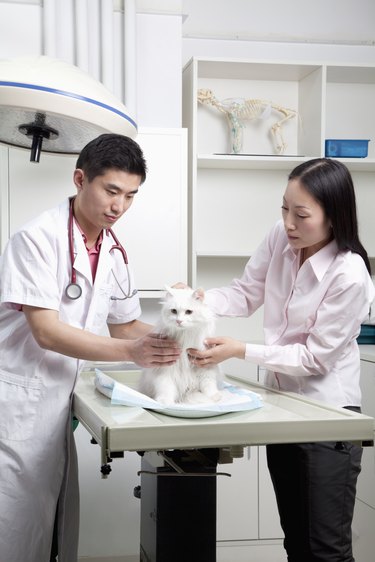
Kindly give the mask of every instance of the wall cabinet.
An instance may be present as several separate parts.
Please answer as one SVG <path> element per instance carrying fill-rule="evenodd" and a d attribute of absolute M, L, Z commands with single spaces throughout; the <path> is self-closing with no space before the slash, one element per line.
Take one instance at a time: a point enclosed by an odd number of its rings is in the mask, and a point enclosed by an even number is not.
<path fill-rule="evenodd" d="M 251 60 L 204 58 L 198 57 L 190 60 L 183 70 L 183 126 L 188 128 L 189 264 L 189 282 L 192 286 L 215 287 L 226 284 L 234 277 L 241 275 L 245 264 L 271 227 L 281 216 L 280 208 L 289 172 L 302 161 L 324 156 L 325 138 L 370 139 L 368 157 L 363 159 L 349 158 L 341 159 L 351 171 L 356 189 L 361 239 L 371 258 L 375 258 L 375 230 L 373 216 L 375 200 L 375 110 L 373 104 L 375 97 L 375 66 L 260 62 Z M 274 497 L 265 461 L 264 448 L 252 448 L 251 460 L 244 458 L 232 468 L 242 475 L 236 479 L 239 492 L 231 494 L 229 482 L 219 482 L 219 538 L 230 541 L 264 539 L 282 539 Z M 227 116 L 214 107 L 197 103 L 197 91 L 201 88 L 210 89 L 220 102 L 228 98 L 263 99 L 296 110 L 299 116 L 284 123 L 283 134 L 287 147 L 283 156 L 275 155 L 270 128 L 278 116 L 272 112 L 268 118 L 247 121 L 243 130 L 243 146 L 241 154 L 232 154 Z M 230 335 L 246 341 L 263 340 L 261 315 L 261 311 L 249 319 L 218 319 L 217 334 Z M 225 363 L 225 372 L 256 378 L 257 372 L 239 360 Z M 252 526 L 235 528 L 229 514 L 222 514 L 231 504 L 236 513 L 249 513 L 244 526 L 252 518 Z M 254 514 L 254 502 L 259 506 Z"/>
<path fill-rule="evenodd" d="M 152 297 L 159 296 L 166 283 L 172 283 L 178 280 L 186 280 L 187 272 L 187 185 L 186 175 L 187 155 L 186 129 L 144 129 L 140 130 L 136 140 L 142 147 L 148 167 L 148 175 L 128 212 L 119 220 L 114 229 L 126 250 L 135 275 L 136 284 L 142 297 Z M 1 249 L 3 249 L 8 238 L 16 229 L 44 210 L 54 206 L 66 197 L 74 195 L 76 191 L 72 181 L 73 172 L 77 156 L 65 156 L 42 153 L 39 164 L 31 163 L 29 151 L 13 148 L 0 147 L 0 206 L 1 228 Z"/>

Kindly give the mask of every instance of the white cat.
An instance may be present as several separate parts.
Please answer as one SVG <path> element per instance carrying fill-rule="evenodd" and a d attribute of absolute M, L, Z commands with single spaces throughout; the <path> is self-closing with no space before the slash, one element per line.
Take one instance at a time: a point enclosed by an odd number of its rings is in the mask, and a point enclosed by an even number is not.
<path fill-rule="evenodd" d="M 168 287 L 162 306 L 160 317 L 155 331 L 172 338 L 178 342 L 182 350 L 181 354 L 177 362 L 172 365 L 143 369 L 138 390 L 163 404 L 186 403 L 207 403 L 219 401 L 221 397 L 219 389 L 220 372 L 218 366 L 205 368 L 193 365 L 190 363 L 186 350 L 190 348 L 205 349 L 204 340 L 214 334 L 215 318 L 213 313 L 205 303 L 201 292 L 189 288 L 179 289 Z"/>

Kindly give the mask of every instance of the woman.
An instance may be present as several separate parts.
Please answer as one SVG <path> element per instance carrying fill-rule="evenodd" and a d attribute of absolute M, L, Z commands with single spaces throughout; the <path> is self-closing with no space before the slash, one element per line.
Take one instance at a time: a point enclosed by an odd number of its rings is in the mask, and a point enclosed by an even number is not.
<path fill-rule="evenodd" d="M 276 224 L 247 264 L 241 278 L 232 280 L 230 286 L 207 291 L 206 300 L 220 316 L 248 316 L 264 305 L 264 345 L 249 344 L 226 337 L 210 338 L 207 342 L 208 350 L 201 352 L 191 349 L 191 361 L 196 364 L 211 365 L 233 357 L 244 359 L 267 369 L 266 384 L 274 388 L 303 395 L 336 406 L 360 411 L 360 357 L 356 339 L 374 296 L 368 256 L 359 239 L 354 188 L 349 171 L 338 161 L 323 158 L 304 162 L 293 170 L 289 177 L 282 204 L 282 221 Z M 276 495 L 281 523 L 285 536 L 284 545 L 290 562 L 353 562 L 351 532 L 357 477 L 360 471 L 361 449 L 350 443 L 323 442 L 285 445 L 268 445 L 267 460 Z"/>

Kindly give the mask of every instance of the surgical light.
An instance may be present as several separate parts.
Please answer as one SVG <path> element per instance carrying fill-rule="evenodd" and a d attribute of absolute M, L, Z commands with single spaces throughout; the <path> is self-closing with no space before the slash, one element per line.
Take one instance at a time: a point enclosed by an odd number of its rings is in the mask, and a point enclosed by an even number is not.
<path fill-rule="evenodd" d="M 42 56 L 0 60 L 0 143 L 32 150 L 30 160 L 34 162 L 39 162 L 41 150 L 51 153 L 76 154 L 91 140 L 100 134 L 110 132 L 135 137 L 137 132 L 137 125 L 124 105 L 98 81 L 75 66 L 58 59 Z"/>

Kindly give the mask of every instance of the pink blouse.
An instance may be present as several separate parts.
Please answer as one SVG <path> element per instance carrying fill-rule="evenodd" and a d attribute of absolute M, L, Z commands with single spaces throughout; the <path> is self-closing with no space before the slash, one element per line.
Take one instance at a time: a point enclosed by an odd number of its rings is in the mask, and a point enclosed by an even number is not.
<path fill-rule="evenodd" d="M 338 252 L 336 242 L 332 241 L 306 261 L 299 268 L 300 252 L 292 249 L 288 242 L 282 221 L 279 221 L 274 227 L 248 262 L 241 278 L 233 280 L 229 287 L 207 290 L 206 300 L 219 316 L 249 316 L 264 305 L 264 345 L 246 343 L 246 359 L 267 369 L 266 385 L 285 391 L 290 391 L 337 406 L 359 406 L 361 401 L 359 382 L 360 372 L 359 348 L 356 339 L 362 325 L 369 313 L 369 308 L 374 296 L 374 287 L 363 260 L 360 256 L 349 251 Z"/>

